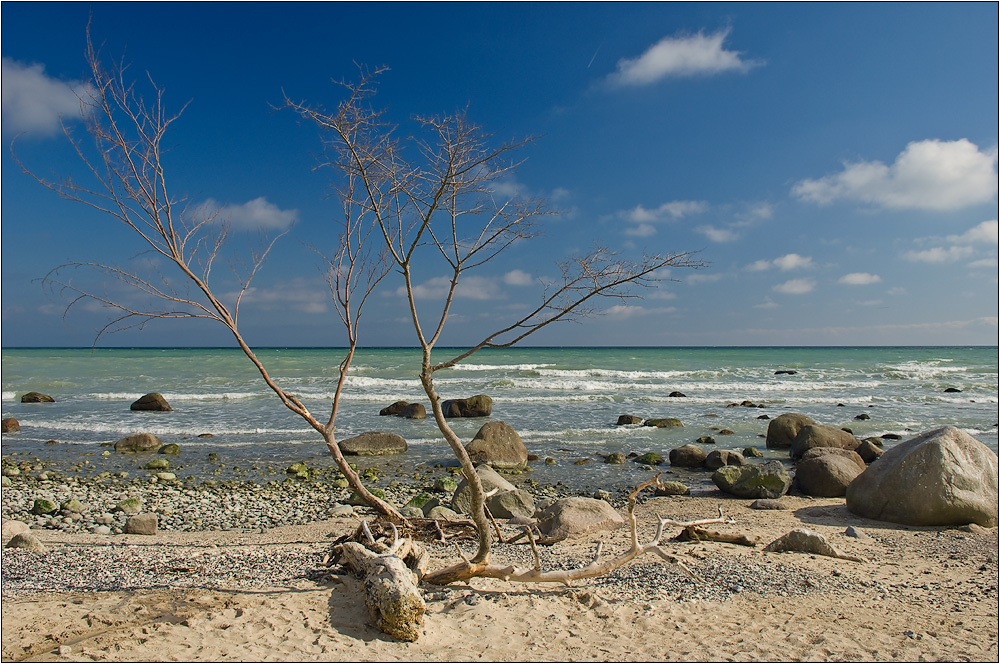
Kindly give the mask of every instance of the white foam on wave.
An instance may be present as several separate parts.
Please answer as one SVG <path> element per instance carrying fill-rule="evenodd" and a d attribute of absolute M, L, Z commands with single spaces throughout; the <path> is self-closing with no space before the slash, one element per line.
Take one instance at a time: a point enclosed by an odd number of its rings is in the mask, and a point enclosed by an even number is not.
<path fill-rule="evenodd" d="M 13 391 L 3 391 L 0 397 L 3 401 L 15 401 L 17 398 L 17 393 Z"/>

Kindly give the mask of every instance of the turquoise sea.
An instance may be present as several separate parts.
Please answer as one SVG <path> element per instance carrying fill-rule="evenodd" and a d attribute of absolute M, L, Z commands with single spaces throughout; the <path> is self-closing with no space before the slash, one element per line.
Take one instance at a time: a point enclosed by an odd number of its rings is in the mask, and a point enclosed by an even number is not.
<path fill-rule="evenodd" d="M 993 347 L 526 348 L 483 351 L 457 367 L 437 373 L 438 390 L 446 398 L 488 394 L 494 401 L 492 418 L 506 421 L 519 432 L 530 452 L 557 464 L 532 463 L 532 479 L 581 489 L 623 487 L 649 477 L 638 465 L 606 466 L 600 456 L 615 451 L 661 453 L 704 436 L 713 436 L 719 449 L 763 448 L 768 419 L 785 412 L 800 412 L 830 426 L 847 427 L 860 437 L 896 434 L 905 437 L 948 424 L 960 427 L 996 451 L 998 443 L 998 349 Z M 2 454 L 27 453 L 67 467 L 89 461 L 80 472 L 135 470 L 137 462 L 122 455 L 102 455 L 104 444 L 136 432 L 149 432 L 181 446 L 178 476 L 239 476 L 259 482 L 270 470 L 278 476 L 289 463 L 303 460 L 316 467 L 333 465 L 319 436 L 280 404 L 238 348 L 22 349 L 2 350 L 2 416 L 18 418 L 22 432 L 2 437 Z M 358 350 L 337 422 L 340 438 L 376 430 L 399 432 L 411 447 L 399 457 L 360 460 L 361 466 L 408 469 L 423 463 L 452 463 L 452 458 L 432 420 L 415 421 L 377 415 L 380 409 L 398 400 L 427 402 L 418 380 L 419 350 L 402 348 L 374 348 Z M 326 348 L 271 348 L 258 351 L 271 374 L 325 420 L 344 350 Z M 671 429 L 615 425 L 621 414 L 679 418 L 685 426 Z M 161 392 L 176 410 L 170 413 L 130 412 L 130 403 L 147 392 Z M 485 420 L 451 420 L 459 435 L 470 440 Z M 57 402 L 50 404 L 20 404 L 20 396 L 29 390 L 50 394 Z M 708 473 L 672 471 L 686 481 L 708 484 Z M 207 465 L 208 454 L 215 452 L 222 462 Z M 746 400 L 758 407 L 736 406 Z"/>

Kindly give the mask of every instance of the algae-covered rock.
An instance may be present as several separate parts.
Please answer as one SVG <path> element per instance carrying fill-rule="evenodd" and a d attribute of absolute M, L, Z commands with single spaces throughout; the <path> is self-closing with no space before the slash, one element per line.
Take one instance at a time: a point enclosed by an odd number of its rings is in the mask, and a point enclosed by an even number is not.
<path fill-rule="evenodd" d="M 44 498 L 36 498 L 33 503 L 31 510 L 31 514 L 42 515 L 55 513 L 59 509 L 58 504 L 51 500 Z"/>
<path fill-rule="evenodd" d="M 170 463 L 168 459 L 162 458 L 157 458 L 150 461 L 145 465 L 145 469 L 150 470 L 165 470 L 170 467 Z"/>
<path fill-rule="evenodd" d="M 683 425 L 679 419 L 675 418 L 656 418 L 654 419 L 648 419 L 644 422 L 645 426 L 660 428 L 682 427 Z"/>
<path fill-rule="evenodd" d="M 120 439 L 114 444 L 115 451 L 119 453 L 137 453 L 158 450 L 163 447 L 162 441 L 155 435 L 148 433 L 140 433 Z"/>
<path fill-rule="evenodd" d="M 129 515 L 134 515 L 141 512 L 143 504 L 140 498 L 136 497 L 128 497 L 119 502 L 113 511 L 119 511 Z"/>
<path fill-rule="evenodd" d="M 162 446 L 158 451 L 159 454 L 170 455 L 176 455 L 180 453 L 180 448 L 178 444 L 174 443 L 170 443 Z"/>
<path fill-rule="evenodd" d="M 635 458 L 634 461 L 642 465 L 657 465 L 662 464 L 664 460 L 658 453 L 652 452 L 648 452 Z"/>
<path fill-rule="evenodd" d="M 712 480 L 719 489 L 736 496 L 744 498 L 778 498 L 786 493 L 791 484 L 791 477 L 779 461 L 771 461 L 760 464 L 749 464 L 741 466 L 724 466 L 715 471 L 712 476 Z"/>
<path fill-rule="evenodd" d="M 626 460 L 626 455 L 621 452 L 614 452 L 606 456 L 603 463 L 610 464 L 624 464 Z"/>

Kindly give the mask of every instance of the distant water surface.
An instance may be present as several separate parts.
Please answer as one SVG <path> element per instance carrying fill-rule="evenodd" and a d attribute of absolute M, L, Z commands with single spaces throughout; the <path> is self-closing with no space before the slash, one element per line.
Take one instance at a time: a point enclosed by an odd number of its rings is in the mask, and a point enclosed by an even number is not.
<path fill-rule="evenodd" d="M 998 442 L 998 353 L 996 347 L 529 348 L 481 351 L 459 366 L 437 373 L 437 389 L 446 399 L 485 393 L 494 399 L 492 419 L 504 420 L 518 431 L 531 453 L 557 460 L 555 465 L 533 462 L 531 478 L 547 483 L 561 482 L 575 488 L 621 488 L 650 475 L 634 463 L 613 467 L 601 463 L 601 456 L 613 451 L 666 453 L 701 436 L 714 436 L 716 444 L 705 449 L 738 449 L 754 445 L 763 451 L 768 419 L 785 412 L 801 412 L 826 425 L 850 428 L 859 438 L 894 433 L 906 437 L 948 424 L 960 427 L 996 451 Z M 206 456 L 215 451 L 227 466 L 282 469 L 295 460 L 325 467 L 332 464 L 319 436 L 280 404 L 239 349 L 3 349 L 2 354 L 2 414 L 18 418 L 23 431 L 3 437 L 3 453 L 28 452 L 68 465 L 88 456 L 93 472 L 136 464 L 117 455 L 100 457 L 104 444 L 136 432 L 150 432 L 183 448 L 178 475 L 201 474 Z M 431 420 L 415 421 L 377 415 L 380 409 L 397 400 L 428 402 L 417 378 L 420 354 L 416 349 L 359 349 L 351 371 L 337 423 L 341 438 L 375 430 L 393 431 L 406 437 L 411 449 L 401 457 L 361 460 L 360 464 L 412 470 L 415 465 L 451 462 L 451 454 Z M 343 350 L 327 348 L 260 349 L 259 354 L 272 375 L 322 419 L 327 418 Z M 175 409 L 173 413 L 137 413 L 129 410 L 130 403 L 147 392 L 161 392 Z M 615 425 L 621 414 L 679 418 L 685 426 L 671 429 Z M 461 438 L 469 441 L 485 420 L 450 420 Z M 20 404 L 21 394 L 35 390 L 55 397 L 55 404 Z M 701 486 L 710 485 L 707 473 L 672 471 L 677 477 Z M 787 459 L 787 454 L 766 451 L 768 457 Z M 730 406 L 747 400 L 762 407 Z"/>

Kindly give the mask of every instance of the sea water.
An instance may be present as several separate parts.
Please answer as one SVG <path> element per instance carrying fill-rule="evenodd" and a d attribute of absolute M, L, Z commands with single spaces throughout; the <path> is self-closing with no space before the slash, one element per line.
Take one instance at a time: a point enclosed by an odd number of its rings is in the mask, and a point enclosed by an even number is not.
<path fill-rule="evenodd" d="M 579 490 L 623 488 L 649 478 L 650 472 L 633 462 L 617 467 L 601 463 L 609 452 L 657 452 L 666 458 L 670 450 L 709 435 L 717 441 L 705 450 L 757 448 L 768 458 L 787 460 L 787 451 L 766 450 L 764 437 L 769 420 L 785 412 L 802 413 L 825 425 L 848 428 L 858 437 L 896 434 L 904 438 L 945 425 L 956 425 L 996 451 L 998 443 L 998 358 L 997 347 L 553 348 L 530 347 L 504 350 L 486 349 L 435 375 L 436 387 L 444 399 L 486 394 L 493 399 L 492 417 L 509 423 L 539 460 L 531 463 L 530 478 Z M 124 349 L 3 349 L 2 354 L 2 417 L 17 417 L 22 431 L 2 438 L 3 455 L 27 454 L 82 473 L 138 468 L 136 460 L 105 454 L 108 444 L 133 433 L 150 432 L 183 450 L 174 462 L 179 477 L 240 477 L 256 482 L 280 476 L 286 466 L 299 460 L 316 467 L 333 465 L 321 437 L 299 417 L 285 408 L 239 348 L 128 348 Z M 379 416 L 379 410 L 397 400 L 428 403 L 418 379 L 420 352 L 405 348 L 359 348 L 349 372 L 336 422 L 339 439 L 370 431 L 391 431 L 404 436 L 410 447 L 403 456 L 359 459 L 359 466 L 379 465 L 385 479 L 418 466 L 456 463 L 433 421 Z M 295 395 L 324 423 L 328 418 L 344 350 L 334 348 L 269 348 L 256 351 L 268 372 L 286 390 Z M 129 404 L 147 392 L 161 392 L 175 410 L 168 413 L 132 412 Z M 621 414 L 681 420 L 683 427 L 663 428 L 615 424 Z M 709 473 L 674 469 L 667 465 L 657 468 L 697 486 L 710 486 Z M 486 418 L 449 420 L 461 439 L 470 441 Z M 56 403 L 22 404 L 19 397 L 30 390 L 51 395 Z M 459 351 L 441 348 L 433 359 L 447 360 Z"/>

